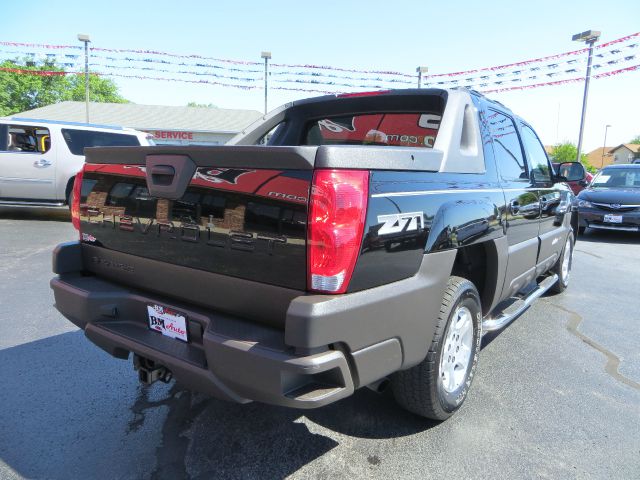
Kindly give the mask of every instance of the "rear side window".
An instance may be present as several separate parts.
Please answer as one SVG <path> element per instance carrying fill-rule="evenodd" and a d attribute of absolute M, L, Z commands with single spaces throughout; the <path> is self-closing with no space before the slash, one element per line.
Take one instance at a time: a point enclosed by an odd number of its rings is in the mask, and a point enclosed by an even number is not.
<path fill-rule="evenodd" d="M 138 138 L 134 135 L 123 134 L 107 132 L 93 131 L 73 129 L 62 129 L 62 134 L 68 147 L 72 154 L 77 155 L 84 155 L 84 148 L 88 147 L 107 146 L 140 146 Z"/>
<path fill-rule="evenodd" d="M 326 118 L 312 122 L 306 129 L 304 145 L 375 145 L 432 148 L 436 138 L 440 124 L 441 116 L 436 114 L 426 113 L 381 113 L 377 114 L 349 115 Z"/>
<path fill-rule="evenodd" d="M 525 162 L 519 137 L 513 120 L 509 117 L 497 111 L 489 111 L 487 118 L 489 123 L 497 166 L 502 179 L 508 181 L 524 181 L 528 180 Z"/>
<path fill-rule="evenodd" d="M 48 129 L 44 127 L 20 125 L 10 125 L 0 130 L 3 136 L 7 136 L 0 141 L 0 147 L 3 151 L 33 153 L 45 153 L 49 151 L 51 147 L 50 133 Z"/>
<path fill-rule="evenodd" d="M 543 147 L 534 131 L 527 125 L 521 124 L 523 140 L 531 168 L 533 179 L 536 182 L 549 183 L 551 179 L 550 169 L 548 159 Z"/>

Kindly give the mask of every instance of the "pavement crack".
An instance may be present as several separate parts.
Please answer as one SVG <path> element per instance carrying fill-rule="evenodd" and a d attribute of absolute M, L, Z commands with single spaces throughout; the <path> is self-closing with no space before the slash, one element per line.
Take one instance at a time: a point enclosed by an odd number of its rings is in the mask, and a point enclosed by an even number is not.
<path fill-rule="evenodd" d="M 549 302 L 549 304 L 561 310 L 570 315 L 570 317 L 566 327 L 568 331 L 594 349 L 603 354 L 606 358 L 605 372 L 616 380 L 635 389 L 640 390 L 640 384 L 622 374 L 618 371 L 621 361 L 618 356 L 586 335 L 579 331 L 578 328 L 583 319 L 579 314 L 560 305 Z"/>

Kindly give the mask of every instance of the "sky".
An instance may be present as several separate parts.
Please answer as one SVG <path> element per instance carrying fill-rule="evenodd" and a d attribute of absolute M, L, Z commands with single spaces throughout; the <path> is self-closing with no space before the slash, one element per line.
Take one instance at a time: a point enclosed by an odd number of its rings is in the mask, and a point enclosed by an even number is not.
<path fill-rule="evenodd" d="M 74 45 L 78 33 L 89 33 L 94 47 L 125 49 L 130 48 L 261 62 L 260 51 L 271 50 L 273 62 L 323 65 L 364 70 L 390 70 L 415 74 L 417 65 L 428 66 L 431 75 L 505 64 L 575 50 L 584 46 L 571 41 L 572 34 L 590 29 L 602 31 L 601 41 L 605 42 L 640 31 L 640 2 L 630 0 L 565 2 L 541 0 L 534 2 L 493 1 L 484 3 L 459 0 L 455 2 L 409 1 L 271 1 L 238 0 L 234 1 L 134 1 L 110 0 L 106 2 L 66 0 L 57 2 L 32 0 L 27 5 L 19 2 L 3 2 L 0 20 L 0 41 Z M 591 81 L 582 151 L 587 152 L 603 145 L 606 125 L 611 125 L 607 132 L 607 146 L 616 146 L 640 135 L 640 70 L 621 75 Z M 546 146 L 566 141 L 577 143 L 584 83 L 489 94 L 532 124 Z M 264 91 L 260 88 L 249 91 L 214 86 L 143 80 L 115 79 L 124 98 L 139 104 L 184 105 L 191 101 L 226 108 L 264 110 Z M 318 94 L 269 90 L 269 110 L 290 101 Z M 33 13 L 25 17 L 25 9 Z"/>

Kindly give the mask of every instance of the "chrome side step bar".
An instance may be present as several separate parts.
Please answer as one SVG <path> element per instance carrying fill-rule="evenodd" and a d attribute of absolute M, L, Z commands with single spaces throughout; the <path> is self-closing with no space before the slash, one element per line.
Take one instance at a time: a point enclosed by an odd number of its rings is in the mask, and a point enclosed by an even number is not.
<path fill-rule="evenodd" d="M 7 206 L 30 207 L 41 207 L 48 208 L 61 207 L 65 206 L 65 203 L 61 201 L 59 202 L 41 202 L 35 201 L 31 202 L 27 201 L 18 201 L 0 200 L 0 206 Z"/>
<path fill-rule="evenodd" d="M 533 301 L 542 295 L 554 285 L 558 280 L 558 275 L 554 274 L 542 280 L 538 286 L 529 295 L 524 298 L 518 298 L 496 317 L 483 319 L 482 328 L 483 335 L 489 332 L 498 330 L 504 327 L 512 321 L 529 307 Z"/>

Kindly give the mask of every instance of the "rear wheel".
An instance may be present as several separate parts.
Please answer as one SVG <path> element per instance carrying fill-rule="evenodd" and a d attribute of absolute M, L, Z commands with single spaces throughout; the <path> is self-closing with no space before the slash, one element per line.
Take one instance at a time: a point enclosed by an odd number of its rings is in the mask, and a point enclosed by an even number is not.
<path fill-rule="evenodd" d="M 550 290 L 555 293 L 562 293 L 568 287 L 571 275 L 572 261 L 572 256 L 574 241 L 573 233 L 569 232 L 561 255 L 556 264 L 552 269 L 552 272 L 558 275 L 558 281 L 552 286 Z"/>
<path fill-rule="evenodd" d="M 405 409 L 419 415 L 436 420 L 443 420 L 449 417 L 461 406 L 465 399 L 474 376 L 480 349 L 482 316 L 479 295 L 473 283 L 463 278 L 452 276 L 449 280 L 443 297 L 435 333 L 426 357 L 420 364 L 406 370 L 398 372 L 392 377 L 392 388 L 395 399 Z"/>

